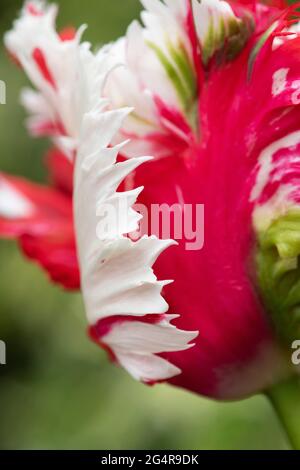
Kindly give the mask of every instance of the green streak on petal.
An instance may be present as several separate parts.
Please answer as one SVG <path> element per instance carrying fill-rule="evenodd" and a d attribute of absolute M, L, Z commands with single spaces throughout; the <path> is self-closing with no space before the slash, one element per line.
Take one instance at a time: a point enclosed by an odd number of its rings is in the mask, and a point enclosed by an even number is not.
<path fill-rule="evenodd" d="M 177 51 L 170 43 L 169 49 L 171 56 L 175 63 L 179 71 L 187 91 L 188 98 L 185 107 L 185 113 L 187 120 L 196 135 L 198 132 L 198 88 L 196 76 L 194 68 L 190 61 L 190 59 L 183 45 L 180 45 Z"/>
<path fill-rule="evenodd" d="M 211 17 L 209 24 L 206 37 L 204 41 L 203 40 L 202 59 L 204 65 L 207 65 L 210 59 L 213 55 L 216 49 L 215 44 L 215 34 L 213 20 Z"/>
<path fill-rule="evenodd" d="M 221 17 L 217 28 L 214 27 L 213 19 L 211 19 L 209 25 L 206 37 L 203 43 L 202 56 L 202 60 L 205 66 L 207 66 L 210 59 L 216 54 L 217 60 L 219 63 L 232 60 L 240 53 L 254 29 L 254 21 L 251 14 L 246 14 L 241 18 L 235 18 L 237 17 L 229 18 Z"/>
<path fill-rule="evenodd" d="M 244 47 L 250 35 L 252 34 L 254 26 L 252 21 L 252 17 L 246 17 L 242 20 L 234 21 L 235 25 L 231 27 L 231 34 L 229 38 L 228 37 L 228 42 L 226 52 L 226 60 L 234 60 L 238 55 Z M 233 22 L 231 20 L 231 25 Z"/>
<path fill-rule="evenodd" d="M 195 71 L 188 55 L 183 45 L 181 43 L 177 49 L 171 43 L 167 43 L 168 50 L 173 63 L 168 58 L 158 46 L 152 42 L 148 41 L 147 44 L 155 53 L 165 70 L 175 89 L 185 116 L 191 127 L 197 134 L 198 130 L 198 121 L 197 82 Z"/>
<path fill-rule="evenodd" d="M 180 45 L 178 49 L 177 49 L 169 42 L 168 47 L 171 56 L 179 71 L 185 87 L 187 94 L 190 98 L 186 104 L 186 110 L 190 110 L 189 109 L 196 97 L 197 89 L 197 85 L 195 73 L 194 69 L 191 63 L 187 53 L 183 45 Z"/>
<path fill-rule="evenodd" d="M 294 340 L 300 338 L 300 227 L 300 209 L 290 209 L 288 213 L 274 221 L 267 230 L 259 235 L 259 241 L 256 256 L 256 260 L 258 279 L 261 295 L 268 310 L 279 337 L 289 345 Z"/>
<path fill-rule="evenodd" d="M 278 25 L 278 22 L 276 21 L 263 33 L 251 52 L 249 59 L 248 66 L 248 74 L 247 72 L 248 81 L 250 81 L 252 74 L 254 64 L 258 54 L 266 42 Z"/>
<path fill-rule="evenodd" d="M 150 48 L 154 51 L 158 59 L 162 65 L 166 72 L 176 91 L 179 99 L 184 110 L 186 108 L 186 104 L 189 98 L 187 93 L 186 88 L 182 82 L 181 78 L 173 64 L 169 61 L 167 57 L 164 53 L 154 42 L 148 41 L 147 43 Z"/>

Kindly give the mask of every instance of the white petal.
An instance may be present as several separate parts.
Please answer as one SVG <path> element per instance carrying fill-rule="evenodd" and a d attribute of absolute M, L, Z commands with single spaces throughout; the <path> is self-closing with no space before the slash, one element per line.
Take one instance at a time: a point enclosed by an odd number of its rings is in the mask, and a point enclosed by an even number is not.
<path fill-rule="evenodd" d="M 166 380 L 180 374 L 180 369 L 173 365 L 168 361 L 156 355 L 163 352 L 183 351 L 193 346 L 190 342 L 196 337 L 195 333 L 181 331 L 170 324 L 171 317 L 163 322 L 152 324 L 135 321 L 136 322 L 124 322 L 116 323 L 112 328 L 109 333 L 102 338 L 103 342 L 112 349 L 120 364 L 137 380 L 145 382 L 157 381 L 158 377 L 162 380 Z"/>

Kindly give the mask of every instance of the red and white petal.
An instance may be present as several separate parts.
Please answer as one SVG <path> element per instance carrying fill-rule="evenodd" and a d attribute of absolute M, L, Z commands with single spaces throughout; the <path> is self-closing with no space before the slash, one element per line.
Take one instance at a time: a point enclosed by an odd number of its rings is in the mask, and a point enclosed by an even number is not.
<path fill-rule="evenodd" d="M 73 225 L 72 206 L 72 201 L 70 197 L 57 190 L 40 186 L 22 179 L 1 174 L 0 179 L 0 237 L 19 239 L 21 248 L 28 257 L 41 265 L 49 274 L 52 279 L 67 288 L 78 289 L 80 284 Z"/>
<path fill-rule="evenodd" d="M 106 93 L 110 100 L 113 107 L 130 106 L 134 107 L 134 111 L 124 123 L 116 141 L 120 142 L 126 138 L 130 138 L 131 142 L 124 150 L 125 155 L 129 157 L 135 156 L 143 152 L 153 154 L 157 157 L 169 155 L 173 150 L 181 152 L 192 142 L 197 140 L 198 126 L 196 116 L 198 79 L 196 70 L 197 66 L 195 62 L 196 45 L 193 41 L 195 34 L 191 18 L 191 12 L 190 3 L 186 0 L 177 0 L 176 2 L 155 0 L 143 0 L 143 4 L 145 8 L 141 15 L 143 27 L 136 20 L 131 24 L 125 37 L 112 46 L 110 53 L 125 65 L 112 72 L 108 78 Z"/>
<path fill-rule="evenodd" d="M 0 178 L 0 217 L 10 220 L 19 219 L 27 219 L 33 216 L 35 212 L 35 208 L 29 199 L 22 192 L 17 189 L 16 185 L 9 181 L 8 179 L 1 175 Z"/>
<path fill-rule="evenodd" d="M 22 91 L 20 99 L 22 105 L 23 105 L 29 116 L 26 121 L 26 125 L 28 130 L 33 137 L 39 137 L 43 136 L 52 137 L 57 134 L 58 135 L 64 132 L 60 123 L 56 121 L 57 118 L 52 108 L 48 104 L 48 102 L 42 93 L 35 92 L 34 90 L 27 88 Z"/>
<path fill-rule="evenodd" d="M 245 8 L 238 4 L 221 0 L 192 0 L 193 13 L 196 29 L 198 39 L 201 50 L 201 59 L 205 67 L 222 63 L 233 60 L 238 56 L 245 46 L 249 38 L 255 30 L 259 30 L 261 21 L 261 17 L 271 17 L 270 8 L 265 13 L 261 5 Z"/>
<path fill-rule="evenodd" d="M 194 19 L 198 38 L 201 45 L 202 53 L 202 58 L 205 64 L 209 61 L 216 52 L 223 47 L 230 36 L 230 27 L 235 24 L 241 21 L 234 13 L 230 5 L 227 1 L 219 0 L 192 0 Z"/>
<path fill-rule="evenodd" d="M 181 374 L 181 370 L 170 362 L 157 354 L 162 353 L 189 350 L 193 345 L 188 343 L 195 337 L 189 332 L 185 332 L 172 325 L 171 321 L 178 316 L 165 315 L 158 318 L 154 323 L 137 321 L 133 319 L 126 321 L 119 319 L 112 323 L 110 329 L 105 333 L 98 337 L 98 332 L 96 327 L 92 332 L 92 338 L 99 340 L 112 352 L 115 359 L 136 379 L 146 383 L 153 383 L 158 381 L 158 376 L 161 380 L 165 380 Z"/>
<path fill-rule="evenodd" d="M 140 216 L 131 208 L 142 189 L 125 192 L 117 192 L 120 185 L 127 175 L 149 158 L 133 158 L 124 162 L 117 163 L 117 155 L 122 146 L 107 148 L 110 142 L 123 123 L 130 110 L 126 109 L 106 112 L 94 111 L 86 115 L 84 119 L 78 156 L 76 156 L 74 206 L 78 250 L 81 269 L 81 282 L 88 317 L 93 337 L 101 344 L 110 351 L 114 358 L 136 378 L 146 382 L 165 380 L 180 373 L 179 369 L 157 355 L 170 350 L 182 351 L 191 347 L 190 342 L 197 336 L 196 332 L 181 331 L 170 324 L 171 317 L 161 317 L 169 308 L 161 294 L 163 286 L 170 282 L 158 281 L 153 271 L 152 267 L 158 256 L 173 242 L 159 240 L 155 237 L 146 237 L 134 243 L 126 234 L 137 229 Z M 104 222 L 103 217 L 108 210 L 113 211 Z M 152 321 L 148 323 L 150 314 Z"/>
<path fill-rule="evenodd" d="M 255 229 L 259 232 L 266 231 L 274 221 L 283 216 L 293 209 L 297 207 L 299 203 L 300 163 L 300 131 L 296 131 L 274 142 L 262 151 L 259 158 L 255 182 L 252 192 L 251 198 L 255 206 L 253 218 Z"/>
<path fill-rule="evenodd" d="M 300 131 L 297 130 L 274 142 L 261 152 L 257 166 L 254 172 L 254 183 L 252 193 L 253 212 L 252 216 L 253 226 L 257 239 L 256 256 L 257 283 L 269 316 L 281 342 L 287 349 L 298 336 L 299 332 L 299 293 L 300 215 Z M 295 368 L 294 373 L 299 373 L 299 368 Z"/>
<path fill-rule="evenodd" d="M 295 39 L 299 37 L 300 31 L 300 23 L 299 21 L 283 29 L 282 33 L 285 35 L 281 36 L 275 37 L 273 43 L 273 50 L 274 50 L 282 45 L 287 41 L 290 40 Z"/>

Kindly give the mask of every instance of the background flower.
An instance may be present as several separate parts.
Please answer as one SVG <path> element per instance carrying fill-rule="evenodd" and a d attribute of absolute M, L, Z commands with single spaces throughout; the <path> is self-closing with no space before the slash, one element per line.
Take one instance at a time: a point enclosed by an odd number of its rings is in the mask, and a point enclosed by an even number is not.
<path fill-rule="evenodd" d="M 47 324 L 46 322 L 44 323 L 45 320 L 40 320 L 42 322 L 44 328 L 42 328 L 43 329 L 45 328 L 45 333 L 49 334 L 49 331 L 48 328 L 46 326 Z M 101 375 L 101 372 L 98 370 L 98 368 L 95 367 L 95 374 L 97 374 L 98 375 L 99 374 L 99 377 Z M 61 307 L 63 306 L 61 304 L 58 305 L 59 308 L 58 309 L 60 311 L 59 313 L 60 313 L 61 316 Z M 71 322 L 72 322 L 72 325 L 74 323 L 74 319 L 72 318 Z M 155 447 L 155 441 L 153 441 L 153 445 Z M 196 446 L 198 446 L 199 444 L 197 439 L 197 443 Z M 97 390 L 97 394 L 96 395 L 98 396 L 98 390 Z M 65 342 L 65 336 L 64 336 L 64 340 L 63 340 Z M 93 412 L 94 412 L 94 407 L 93 407 Z M 164 444 L 159 444 L 160 446 Z M 98 425 L 98 421 L 97 421 L 97 425 Z M 197 427 L 198 427 L 198 423 L 197 423 Z M 176 405 L 177 408 L 178 404 Z M 35 300 L 37 302 L 37 300 Z M 30 328 L 32 328 L 32 326 Z M 144 394 L 145 392 L 143 392 Z M 27 171 L 28 171 L 28 168 Z M 97 372 L 96 369 L 97 369 Z M 53 319 L 52 320 L 53 321 Z M 174 392 L 174 393 L 176 393 Z M 198 404 L 197 405 L 198 406 Z M 169 426 L 169 424 L 168 425 Z M 148 432 L 148 431 L 147 431 Z"/>

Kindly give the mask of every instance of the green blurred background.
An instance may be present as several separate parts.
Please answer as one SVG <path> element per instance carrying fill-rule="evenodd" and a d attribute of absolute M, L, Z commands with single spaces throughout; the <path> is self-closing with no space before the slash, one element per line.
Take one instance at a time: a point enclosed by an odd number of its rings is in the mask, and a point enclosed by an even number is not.
<path fill-rule="evenodd" d="M 0 241 L 0 338 L 7 343 L 7 366 L 0 366 L 0 448 L 5 449 L 258 449 L 285 449 L 287 444 L 270 406 L 263 396 L 232 404 L 218 404 L 167 386 L 146 387 L 132 380 L 125 372 L 110 364 L 103 352 L 88 340 L 83 306 L 80 295 L 67 293 L 48 282 L 46 276 L 34 265 L 24 260 L 14 243 Z M 37 181 L 44 181 L 43 155 L 48 143 L 29 138 L 24 127 L 24 113 L 18 102 L 19 91 L 26 81 L 22 73 L 9 62 L 2 47 L 0 53 L 0 78 L 7 83 L 7 106 L 0 106 L 0 170 L 23 175 Z M 131 20 L 138 17 L 140 7 L 137 0 L 62 0 L 57 2 L 60 6 L 59 26 L 87 23 L 89 27 L 85 37 L 97 45 L 114 39 L 123 34 Z M 22 4 L 20 0 L 0 0 L 0 29 L 1 37 L 11 24 Z"/>

